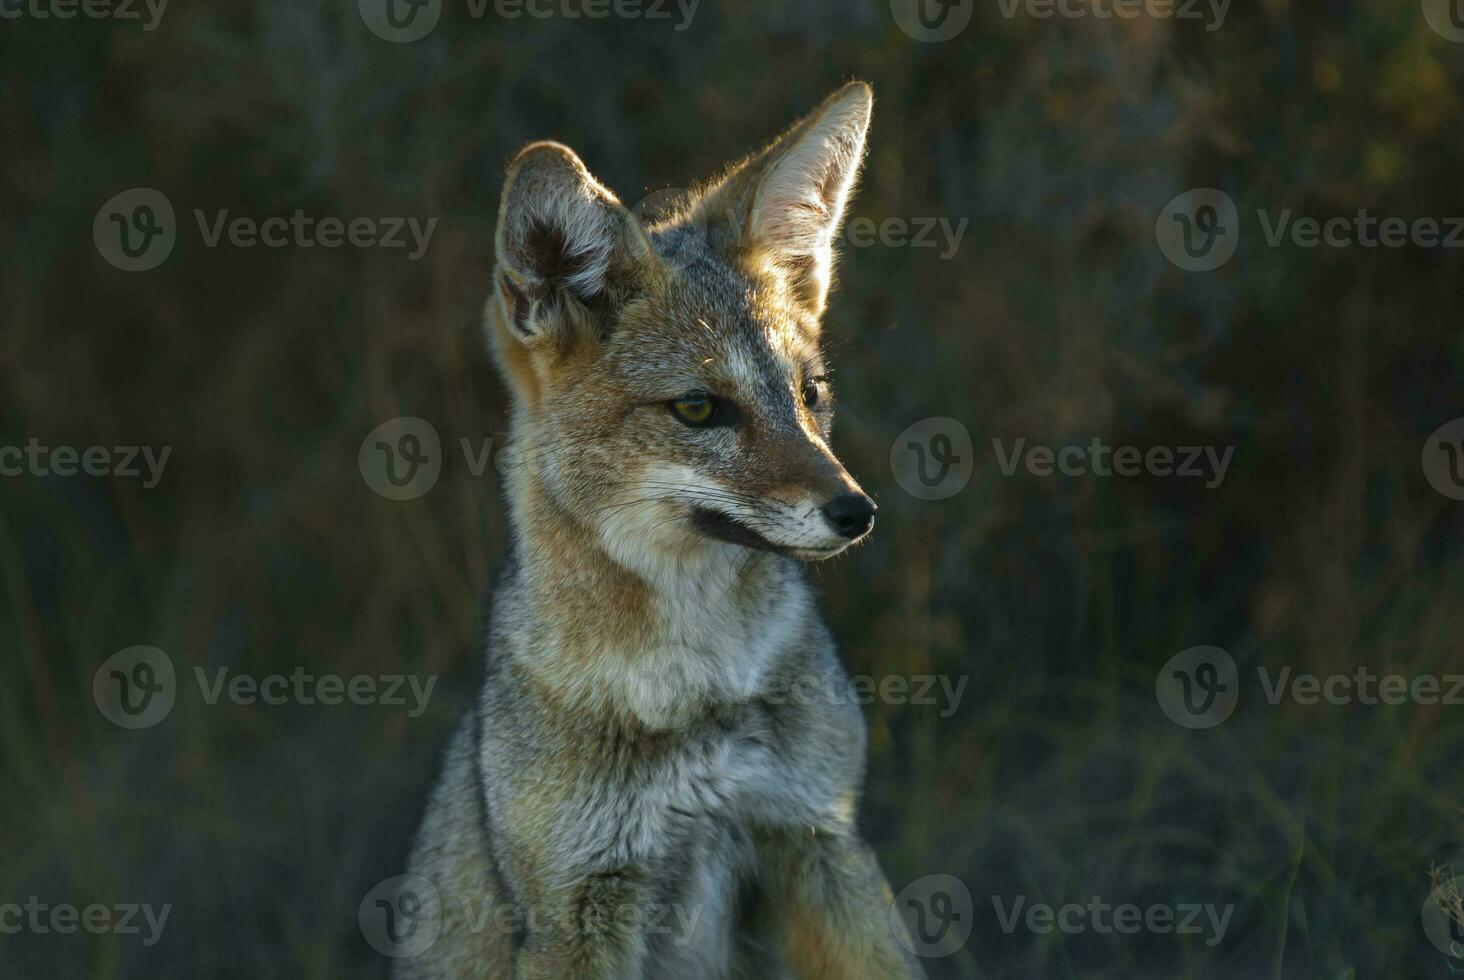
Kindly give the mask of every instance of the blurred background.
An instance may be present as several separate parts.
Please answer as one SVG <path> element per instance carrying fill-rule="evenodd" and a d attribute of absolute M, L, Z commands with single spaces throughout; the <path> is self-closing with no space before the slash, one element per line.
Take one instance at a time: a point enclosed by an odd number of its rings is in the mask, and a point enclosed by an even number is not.
<path fill-rule="evenodd" d="M 850 215 L 884 231 L 845 244 L 827 328 L 840 403 L 835 449 L 881 505 L 874 539 L 813 575 L 851 673 L 965 683 L 955 704 L 874 703 L 864 824 L 896 891 L 950 874 L 969 891 L 956 950 L 923 960 L 931 978 L 1417 978 L 1464 970 L 1420 922 L 1433 877 L 1464 873 L 1464 705 L 1270 702 L 1260 675 L 1464 674 L 1464 508 L 1426 470 L 1431 433 L 1464 413 L 1464 248 L 1268 241 L 1281 218 L 1464 216 L 1464 11 L 1415 0 L 1160 6 L 1124 19 L 1107 3 L 960 2 L 712 0 L 589 17 L 583 0 L 546 0 L 542 17 L 456 0 L 427 0 L 419 39 L 366 2 L 193 3 L 96 18 L 59 0 L 6 0 L 0 25 L 0 447 L 170 447 L 161 477 L 43 473 L 30 463 L 0 484 L 0 903 L 171 905 L 162 935 L 0 930 L 0 977 L 386 977 L 390 963 L 363 935 L 357 911 L 373 885 L 399 873 L 446 735 L 478 685 L 480 610 L 506 551 L 499 475 L 457 449 L 501 446 L 506 402 L 479 335 L 503 166 L 531 138 L 566 141 L 626 203 L 698 180 L 765 141 L 850 77 L 870 80 L 877 98 L 866 173 Z M 382 705 L 208 703 L 193 677 L 245 674 L 436 677 L 425 711 Z M 1014 445 L 1085 446 L 1235 448 L 1224 480 L 1003 472 Z M 1224 934 L 1003 929 L 1018 896 L 1026 902 L 1231 907 Z M 426 249 L 355 245 L 210 243 L 215 222 L 294 215 L 435 223 Z M 400 415 L 425 419 L 442 438 L 442 473 L 429 493 L 399 501 L 374 492 L 357 461 L 368 432 Z M 99 710 L 92 681 L 108 657 L 139 644 L 164 650 L 177 671 L 177 703 L 157 725 L 127 730 Z M 1221 647 L 1237 666 L 1238 703 L 1223 723 L 1193 730 L 1170 719 L 1156 695 L 1172 658 L 1193 646 Z M 1207 272 L 1182 269 L 1160 246 L 1165 205 L 1195 187 L 1223 190 L 1238 210 L 1191 214 L 1198 228 L 1240 228 L 1232 257 Z M 137 211 L 136 188 L 158 192 L 174 210 L 166 258 L 139 272 L 105 240 L 114 213 L 141 236 L 161 210 Z M 955 447 L 954 481 L 929 494 L 909 478 L 910 426 L 931 451 Z"/>

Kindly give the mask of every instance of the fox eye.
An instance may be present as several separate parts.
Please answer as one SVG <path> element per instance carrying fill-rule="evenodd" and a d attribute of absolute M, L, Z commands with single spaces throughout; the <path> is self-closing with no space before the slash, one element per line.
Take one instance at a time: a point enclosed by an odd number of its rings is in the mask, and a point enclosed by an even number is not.
<path fill-rule="evenodd" d="M 824 385 L 827 379 L 823 376 L 819 376 L 806 379 L 803 384 L 802 395 L 805 405 L 810 408 L 815 407 L 822 399 Z"/>
<path fill-rule="evenodd" d="M 707 427 L 714 423 L 718 414 L 718 406 L 715 399 L 707 395 L 697 394 L 674 400 L 668 403 L 671 410 L 681 422 L 693 427 Z"/>

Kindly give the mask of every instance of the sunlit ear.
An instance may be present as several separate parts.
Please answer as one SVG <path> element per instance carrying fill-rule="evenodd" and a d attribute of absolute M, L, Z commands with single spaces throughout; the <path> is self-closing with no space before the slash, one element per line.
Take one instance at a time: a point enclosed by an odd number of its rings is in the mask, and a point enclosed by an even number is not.
<path fill-rule="evenodd" d="M 524 343 L 544 338 L 573 339 L 568 335 L 637 287 L 655 258 L 640 226 L 610 191 L 598 182 L 570 149 L 558 143 L 540 142 L 523 149 L 510 166 L 502 198 L 497 234 L 498 272 L 496 277 L 508 328 Z"/>
<path fill-rule="evenodd" d="M 708 192 L 698 209 L 698 218 L 712 230 L 713 240 L 736 248 L 742 259 L 766 264 L 790 278 L 816 313 L 823 311 L 830 282 L 834 241 L 840 233 L 847 204 L 856 185 L 872 110 L 873 92 L 866 83 L 854 82 L 834 93 L 822 106 L 763 151 L 742 164 Z"/>

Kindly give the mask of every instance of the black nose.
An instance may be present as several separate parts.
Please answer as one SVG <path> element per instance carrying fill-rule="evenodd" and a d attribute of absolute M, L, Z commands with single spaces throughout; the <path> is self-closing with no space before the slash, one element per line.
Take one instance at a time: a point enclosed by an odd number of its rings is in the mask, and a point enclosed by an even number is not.
<path fill-rule="evenodd" d="M 872 500 L 862 494 L 844 494 L 834 498 L 823 507 L 823 513 L 834 530 L 841 535 L 851 539 L 859 537 L 869 531 L 873 524 L 876 505 Z"/>

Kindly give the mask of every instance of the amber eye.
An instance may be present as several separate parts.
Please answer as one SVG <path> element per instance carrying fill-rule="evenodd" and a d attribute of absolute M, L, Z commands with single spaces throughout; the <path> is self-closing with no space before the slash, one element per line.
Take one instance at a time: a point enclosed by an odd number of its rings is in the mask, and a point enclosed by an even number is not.
<path fill-rule="evenodd" d="M 694 396 L 671 401 L 669 406 L 681 422 L 693 426 L 706 426 L 712 421 L 715 414 L 716 404 L 710 396 Z"/>

